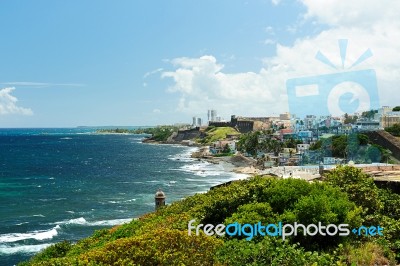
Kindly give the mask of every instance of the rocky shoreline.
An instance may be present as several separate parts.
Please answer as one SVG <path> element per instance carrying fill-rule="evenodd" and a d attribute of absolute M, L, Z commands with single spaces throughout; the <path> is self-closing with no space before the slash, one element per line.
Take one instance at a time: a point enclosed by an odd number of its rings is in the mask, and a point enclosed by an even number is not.
<path fill-rule="evenodd" d="M 239 153 L 235 155 L 229 156 L 218 157 L 212 156 L 209 152 L 209 147 L 198 144 L 193 144 L 189 145 L 187 142 L 167 141 L 157 141 L 150 138 L 146 138 L 141 142 L 149 144 L 170 144 L 195 147 L 199 149 L 191 154 L 191 158 L 197 159 L 200 161 L 205 161 L 209 163 L 216 164 L 222 164 L 226 170 L 231 172 L 250 175 L 251 176 L 260 174 L 262 170 L 255 168 L 256 160 L 246 157 Z"/>
<path fill-rule="evenodd" d="M 206 161 L 210 163 L 217 164 L 223 164 L 228 167 L 223 167 L 228 169 L 233 172 L 238 173 L 250 175 L 256 175 L 260 174 L 260 170 L 255 167 L 256 163 L 256 160 L 244 156 L 239 153 L 235 155 L 230 156 L 216 157 L 209 154 L 207 146 L 201 146 L 198 151 L 192 153 L 191 157 Z"/>

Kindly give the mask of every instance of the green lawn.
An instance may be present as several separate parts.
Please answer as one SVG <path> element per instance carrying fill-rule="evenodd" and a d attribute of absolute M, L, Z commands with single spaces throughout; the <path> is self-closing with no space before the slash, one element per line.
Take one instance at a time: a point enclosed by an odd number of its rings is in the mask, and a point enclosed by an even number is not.
<path fill-rule="evenodd" d="M 206 144 L 210 144 L 216 141 L 225 139 L 227 135 L 240 135 L 240 133 L 235 129 L 231 127 L 216 127 L 215 128 L 211 128 L 211 129 L 206 131 L 207 136 L 202 141 L 201 139 L 201 143 Z"/>

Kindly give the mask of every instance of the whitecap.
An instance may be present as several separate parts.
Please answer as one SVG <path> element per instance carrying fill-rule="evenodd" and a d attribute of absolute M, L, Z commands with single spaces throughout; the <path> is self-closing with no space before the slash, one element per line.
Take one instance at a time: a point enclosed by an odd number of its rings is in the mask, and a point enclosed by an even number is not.
<path fill-rule="evenodd" d="M 188 149 L 181 153 L 177 154 L 170 155 L 169 154 L 168 159 L 175 161 L 190 162 L 191 162 L 195 160 L 194 158 L 191 158 L 191 154 L 199 150 L 197 147 L 192 148 Z"/>
<path fill-rule="evenodd" d="M 132 202 L 136 201 L 136 198 L 134 198 L 129 200 L 123 201 L 126 202 Z"/>
<path fill-rule="evenodd" d="M 88 222 L 82 217 L 77 218 L 68 220 L 61 221 L 59 222 L 55 222 L 54 224 L 59 225 L 68 225 L 73 224 L 80 225 L 84 225 Z"/>
<path fill-rule="evenodd" d="M 93 226 L 113 226 L 128 223 L 132 221 L 132 218 L 128 218 L 126 219 L 121 219 L 107 220 L 91 222 L 88 222 L 88 225 Z"/>
<path fill-rule="evenodd" d="M 39 244 L 37 245 L 24 245 L 16 246 L 0 245 L 0 254 L 8 255 L 17 253 L 21 253 L 30 254 L 37 253 L 46 248 L 50 246 L 52 244 Z"/>
<path fill-rule="evenodd" d="M 42 230 L 34 231 L 26 233 L 14 233 L 4 234 L 0 235 L 0 243 L 9 243 L 28 239 L 43 240 L 47 239 L 51 239 L 58 234 L 57 230 L 61 228 L 58 224 L 57 226 L 49 230 Z"/>
<path fill-rule="evenodd" d="M 54 223 L 54 224 L 61 225 L 74 225 L 93 226 L 112 226 L 127 223 L 131 221 L 132 219 L 133 218 L 119 219 L 108 220 L 92 221 L 88 221 L 84 218 L 83 217 L 79 217 L 79 218 L 67 220 L 59 222 Z"/>
<path fill-rule="evenodd" d="M 28 224 L 30 222 L 20 222 L 22 223 L 14 224 L 18 226 L 25 224 Z"/>
<path fill-rule="evenodd" d="M 195 175 L 204 177 L 209 176 L 218 176 L 222 174 L 224 172 L 218 171 L 212 171 L 200 170 L 202 171 L 198 171 L 194 173 Z"/>

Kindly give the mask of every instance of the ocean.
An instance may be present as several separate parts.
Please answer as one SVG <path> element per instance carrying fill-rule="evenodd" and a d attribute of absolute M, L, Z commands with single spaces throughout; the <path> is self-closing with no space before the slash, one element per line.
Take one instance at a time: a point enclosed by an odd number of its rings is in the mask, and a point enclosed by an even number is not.
<path fill-rule="evenodd" d="M 158 145 L 141 143 L 145 135 L 132 135 L 94 134 L 96 128 L 84 128 L 63 129 L 0 129 L 0 265 L 13 265 L 30 257 L 51 244 L 65 240 L 74 242 L 90 235 L 97 229 L 106 228 L 127 222 L 134 218 L 154 210 L 154 194 L 160 187 L 167 195 L 167 204 L 191 195 L 207 191 L 210 187 L 230 180 L 243 178 L 246 176 L 225 171 L 223 166 L 191 159 L 190 155 L 196 148 L 177 145 Z"/>

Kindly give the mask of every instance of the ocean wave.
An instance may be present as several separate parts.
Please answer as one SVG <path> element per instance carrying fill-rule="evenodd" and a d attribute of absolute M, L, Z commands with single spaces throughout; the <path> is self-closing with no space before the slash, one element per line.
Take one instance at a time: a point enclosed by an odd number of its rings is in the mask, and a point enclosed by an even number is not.
<path fill-rule="evenodd" d="M 4 245 L 0 245 L 0 255 L 2 254 L 7 255 L 19 253 L 31 254 L 40 252 L 42 250 L 50 246 L 52 244 L 40 244 L 36 245 L 22 245 L 12 246 Z"/>
<path fill-rule="evenodd" d="M 130 140 L 135 141 L 136 144 L 138 141 L 140 142 L 145 138 L 143 137 L 139 138 L 127 138 Z"/>
<path fill-rule="evenodd" d="M 60 140 L 71 140 L 73 138 L 69 137 L 62 137 L 64 138 L 60 138 Z"/>
<path fill-rule="evenodd" d="M 83 225 L 87 223 L 87 222 L 83 217 L 79 217 L 81 218 L 78 218 L 56 222 L 53 224 L 60 225 L 71 225 L 69 224 Z"/>
<path fill-rule="evenodd" d="M 61 227 L 58 225 L 49 230 L 42 230 L 34 231 L 26 233 L 12 233 L 4 234 L 0 235 L 0 243 L 9 243 L 30 239 L 40 240 L 51 239 L 55 236 L 58 235 L 58 231 Z"/>
<path fill-rule="evenodd" d="M 225 172 L 219 171 L 210 171 L 202 170 L 200 171 L 196 171 L 194 174 L 198 176 L 204 177 L 211 176 L 219 176 Z"/>
<path fill-rule="evenodd" d="M 191 164 L 187 164 L 182 166 L 178 169 L 169 169 L 172 170 L 182 171 L 184 172 L 193 174 L 197 176 L 205 177 L 210 176 L 219 176 L 224 174 L 225 172 L 221 166 L 215 165 L 208 162 L 200 162 L 202 163 Z"/>
<path fill-rule="evenodd" d="M 53 223 L 59 226 L 60 225 L 73 225 L 92 226 L 112 226 L 121 224 L 128 223 L 132 220 L 132 218 L 120 219 L 104 220 L 98 221 L 87 221 L 84 217 L 80 217 L 78 218 L 57 222 Z"/>
<path fill-rule="evenodd" d="M 30 222 L 22 222 L 20 223 L 14 224 L 18 226 L 25 224 L 28 224 Z"/>
<path fill-rule="evenodd" d="M 136 198 L 133 198 L 133 199 L 122 201 L 125 202 L 132 202 L 136 201 Z"/>
<path fill-rule="evenodd" d="M 190 148 L 181 153 L 177 154 L 175 154 L 168 156 L 168 159 L 175 161 L 190 162 L 195 161 L 195 159 L 190 157 L 193 152 L 199 151 L 197 147 L 194 148 Z"/>
<path fill-rule="evenodd" d="M 188 164 L 184 165 L 179 168 L 180 169 L 184 171 L 193 171 L 206 170 L 210 167 L 211 163 L 206 162 L 202 162 L 200 163 L 192 164 Z"/>
<path fill-rule="evenodd" d="M 107 220 L 94 222 L 90 222 L 89 224 L 95 226 L 113 226 L 128 223 L 132 221 L 132 218 L 128 218 L 126 219 L 121 219 Z"/>

